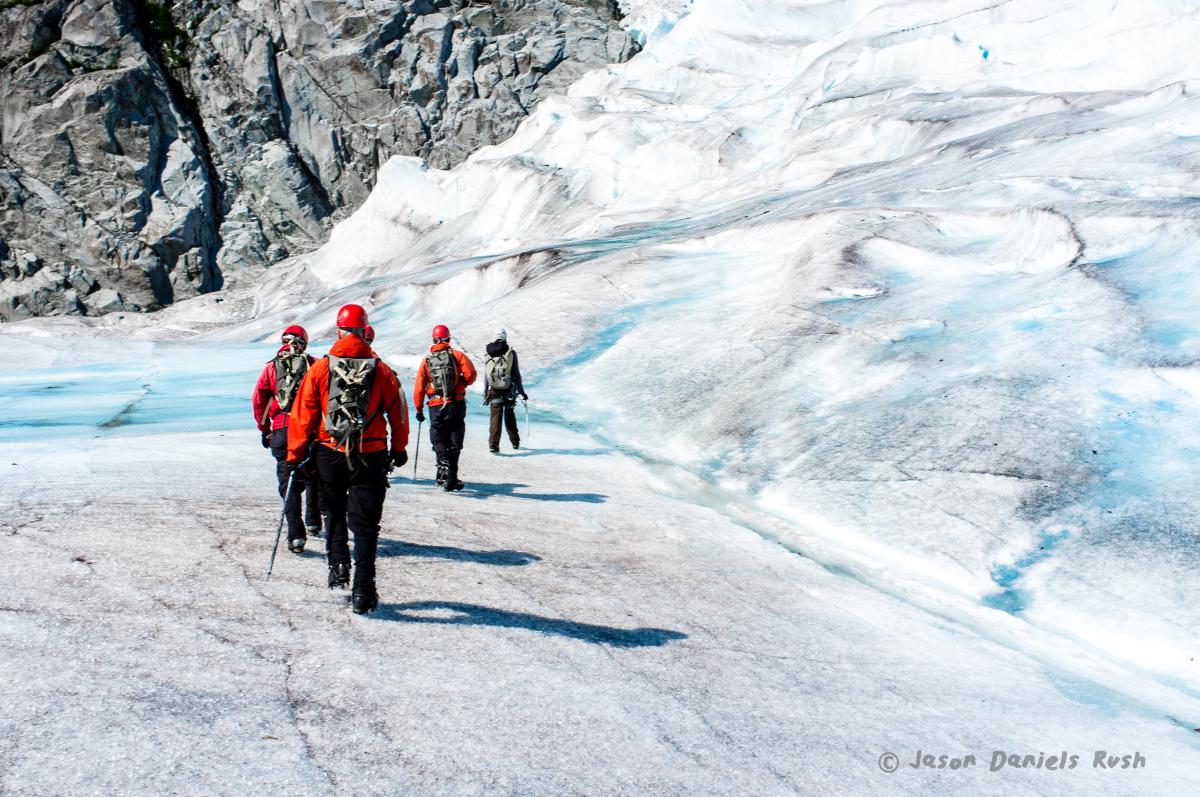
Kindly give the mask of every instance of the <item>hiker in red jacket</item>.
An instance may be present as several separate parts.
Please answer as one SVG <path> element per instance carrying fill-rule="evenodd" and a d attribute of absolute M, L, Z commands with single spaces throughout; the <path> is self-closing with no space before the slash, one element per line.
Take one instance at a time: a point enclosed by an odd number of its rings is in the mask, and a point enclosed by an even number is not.
<path fill-rule="evenodd" d="M 354 533 L 353 611 L 359 615 L 373 610 L 379 602 L 375 582 L 375 564 L 382 511 L 388 486 L 387 475 L 391 467 L 401 467 L 407 462 L 408 408 L 395 372 L 376 356 L 364 339 L 368 314 L 359 305 L 346 305 L 337 313 L 338 339 L 325 357 L 313 364 L 299 387 L 288 432 L 288 466 L 296 468 L 311 455 L 319 472 L 321 493 L 328 511 L 327 552 L 330 588 L 350 583 L 349 530 Z"/>
<path fill-rule="evenodd" d="M 437 482 L 448 492 L 461 489 L 464 485 L 458 476 L 458 465 L 465 432 L 466 390 L 476 379 L 476 369 L 465 353 L 451 348 L 449 327 L 439 324 L 432 329 L 433 344 L 418 369 L 414 392 L 415 416 L 420 423 L 424 420 L 423 406 L 427 398 L 430 411 L 430 440 L 437 459 Z"/>
<path fill-rule="evenodd" d="M 281 346 L 273 359 L 267 362 L 256 384 L 252 397 L 253 413 L 262 437 L 263 446 L 270 449 L 277 462 L 276 468 L 280 494 L 285 500 L 285 511 L 288 527 L 289 550 L 300 554 L 304 549 L 307 534 L 319 537 L 321 530 L 321 519 L 316 481 L 299 472 L 289 492 L 289 472 L 286 465 L 287 451 L 287 432 L 291 407 L 298 387 L 314 358 L 305 353 L 309 337 L 302 326 L 292 325 L 283 330 Z M 304 522 L 301 522 L 301 494 L 305 497 Z"/>

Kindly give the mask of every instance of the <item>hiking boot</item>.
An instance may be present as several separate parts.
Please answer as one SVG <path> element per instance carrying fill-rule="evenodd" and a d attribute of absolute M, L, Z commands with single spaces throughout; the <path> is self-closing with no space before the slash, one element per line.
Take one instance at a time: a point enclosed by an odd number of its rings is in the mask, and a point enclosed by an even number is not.
<path fill-rule="evenodd" d="M 436 482 L 440 486 L 445 485 L 447 470 L 448 466 L 444 463 L 438 463 L 437 468 Z"/>
<path fill-rule="evenodd" d="M 366 589 L 356 588 L 352 594 L 352 607 L 353 613 L 361 615 L 375 610 L 378 606 L 379 601 L 377 592 L 374 588 Z"/>
<path fill-rule="evenodd" d="M 498 454 L 500 450 L 498 445 L 494 445 L 496 446 L 489 446 L 489 451 L 494 454 Z"/>
<path fill-rule="evenodd" d="M 512 448 L 517 451 L 520 447 L 520 445 L 519 441 L 513 441 L 512 444 Z"/>
<path fill-rule="evenodd" d="M 456 451 L 451 453 L 449 460 L 443 488 L 446 492 L 451 492 L 457 490 L 462 489 L 463 485 L 462 481 L 458 478 L 458 452 Z"/>
<path fill-rule="evenodd" d="M 328 586 L 331 590 L 336 587 L 340 587 L 344 588 L 349 584 L 350 578 L 350 567 L 348 563 L 341 563 L 339 564 L 331 564 L 329 568 L 328 579 Z"/>
<path fill-rule="evenodd" d="M 299 554 L 303 552 L 305 547 L 306 538 L 297 538 L 293 539 L 289 539 L 288 543 L 289 551 Z"/>
<path fill-rule="evenodd" d="M 307 525 L 306 528 L 308 536 L 318 538 L 321 536 L 322 529 L 321 525 Z"/>
<path fill-rule="evenodd" d="M 448 453 L 448 466 L 446 476 L 446 481 L 443 487 L 445 491 L 449 492 L 462 489 L 464 486 L 458 475 L 458 465 L 461 452 L 458 450 L 453 450 Z"/>

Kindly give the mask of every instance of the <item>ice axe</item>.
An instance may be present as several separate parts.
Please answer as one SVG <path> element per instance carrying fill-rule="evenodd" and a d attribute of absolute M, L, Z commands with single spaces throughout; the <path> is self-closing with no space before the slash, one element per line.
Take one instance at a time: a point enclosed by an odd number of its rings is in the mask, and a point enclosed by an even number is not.
<path fill-rule="evenodd" d="M 269 563 L 267 574 L 267 580 L 271 576 L 281 534 L 286 517 L 287 505 L 294 484 L 296 473 L 301 469 L 307 465 L 308 460 L 306 460 L 290 472 L 287 485 L 284 496 L 282 512 Z"/>
<path fill-rule="evenodd" d="M 419 421 L 418 426 L 418 432 L 414 454 L 414 464 L 412 480 L 415 482 L 417 473 L 417 464 L 419 460 L 419 453 L 421 446 L 421 429 L 423 425 L 423 421 Z"/>

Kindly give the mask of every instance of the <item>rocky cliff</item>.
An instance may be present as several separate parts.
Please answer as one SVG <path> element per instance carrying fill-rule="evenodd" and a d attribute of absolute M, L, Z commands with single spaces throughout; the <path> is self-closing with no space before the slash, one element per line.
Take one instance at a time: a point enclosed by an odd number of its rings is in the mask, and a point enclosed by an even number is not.
<path fill-rule="evenodd" d="M 245 281 L 275 261 L 317 247 L 334 221 L 352 211 L 370 192 L 379 165 L 393 154 L 419 155 L 440 169 L 456 165 L 478 148 L 507 138 L 542 96 L 563 90 L 584 71 L 631 57 L 637 45 L 618 25 L 617 0 L 414 0 L 402 3 L 377 0 L 45 0 L 0 0 L 0 318 L 10 320 L 37 315 L 155 309 L 178 299 Z"/>

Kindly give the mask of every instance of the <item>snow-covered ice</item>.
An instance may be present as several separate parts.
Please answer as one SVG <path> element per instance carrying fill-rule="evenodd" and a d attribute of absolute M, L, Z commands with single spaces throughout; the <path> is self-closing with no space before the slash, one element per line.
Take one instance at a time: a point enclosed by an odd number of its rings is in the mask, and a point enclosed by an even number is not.
<path fill-rule="evenodd" d="M 320 555 L 282 553 L 270 582 L 263 579 L 277 505 L 270 481 L 271 459 L 243 429 L 223 432 L 102 431 L 93 437 L 4 443 L 5 555 L 0 566 L 8 597 L 0 605 L 0 670 L 5 680 L 1 781 L 5 794 L 146 794 L 845 793 L 1103 794 L 1183 792 L 1196 779 L 1195 748 L 1187 732 L 1119 696 L 794 555 L 707 507 L 663 495 L 661 471 L 561 427 L 537 422 L 524 450 L 497 458 L 482 452 L 483 416 L 473 413 L 464 468 L 470 487 L 453 497 L 433 488 L 427 463 L 416 484 L 396 473 L 385 509 L 379 580 L 382 610 L 368 619 L 351 616 L 343 593 L 327 591 Z M 975 770 L 880 772 L 877 760 L 890 750 L 910 762 L 917 749 L 952 755 L 977 754 Z M 1083 756 L 1075 772 L 987 770 L 993 751 L 1056 755 L 1061 748 Z M 1091 769 L 1094 749 L 1145 754 L 1146 769 L 1110 772 Z"/>
<path fill-rule="evenodd" d="M 0 617 L 24 661 L 63 658 L 62 623 L 97 613 L 115 624 L 93 661 L 120 661 L 146 639 L 158 650 L 137 678 L 115 679 L 85 707 L 57 701 L 46 739 L 70 737 L 99 757 L 103 709 L 137 714 L 143 680 L 176 691 L 211 670 L 213 715 L 185 700 L 144 709 L 145 732 L 183 741 L 210 717 L 247 712 L 289 723 L 252 763 L 231 726 L 202 741 L 220 766 L 320 792 L 365 789 L 353 771 L 378 771 L 380 791 L 638 792 L 1164 793 L 1196 782 L 1200 692 L 1193 576 L 1200 565 L 1200 368 L 1198 178 L 1200 6 L 1180 0 L 1042 2 L 645 0 L 623 4 L 645 50 L 630 62 L 587 74 L 564 97 L 546 99 L 512 139 L 445 173 L 401 157 L 387 164 L 368 202 L 317 252 L 270 270 L 256 290 L 194 300 L 142 319 L 39 320 L 0 329 L 0 340 L 17 361 L 1 379 L 0 454 L 13 474 L 0 489 L 13 552 L 2 564 L 19 608 Z M 399 553 L 384 566 L 384 622 L 352 620 L 319 585 L 320 562 L 291 560 L 269 584 L 255 575 L 273 527 L 270 464 L 250 433 L 246 394 L 281 324 L 299 320 L 327 341 L 337 306 L 363 302 L 406 386 L 431 324 L 444 321 L 475 356 L 498 325 L 520 351 L 545 452 L 469 463 L 467 475 L 497 486 L 454 502 L 402 480 L 390 495 L 386 529 Z M 1152 759 L 1132 773 L 982 773 L 882 775 L 874 759 L 904 744 L 943 752 L 1136 747 Z M 11 723 L 0 737 L 21 763 L 0 768 L 6 786 L 48 776 Z M 52 687 L 38 680 L 3 698 L 35 714 Z M 176 771 L 159 761 L 146 774 L 155 785 L 189 783 L 191 758 Z M 97 790 L 132 772 L 120 757 L 95 767 Z M 48 572 L 58 603 L 36 608 L 34 583 Z M 382 745 L 399 752 L 384 762 L 367 754 Z M 480 561 L 456 550 L 512 554 Z M 180 613 L 212 608 L 203 624 Z M 194 658 L 171 668 L 173 649 Z M 88 658 L 67 666 L 77 682 Z"/>

